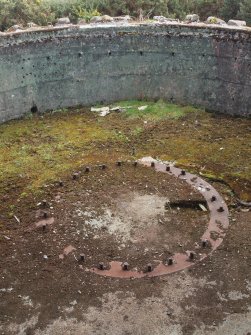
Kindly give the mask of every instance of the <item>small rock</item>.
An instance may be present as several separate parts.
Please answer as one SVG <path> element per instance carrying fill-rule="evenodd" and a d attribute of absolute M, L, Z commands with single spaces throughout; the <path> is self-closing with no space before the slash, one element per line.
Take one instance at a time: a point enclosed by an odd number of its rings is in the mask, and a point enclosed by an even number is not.
<path fill-rule="evenodd" d="M 39 26 L 33 22 L 28 22 L 27 25 L 28 28 L 35 28 Z"/>
<path fill-rule="evenodd" d="M 90 23 L 98 23 L 102 22 L 101 16 L 94 16 L 90 19 Z"/>
<path fill-rule="evenodd" d="M 121 16 L 113 17 L 113 20 L 116 22 L 127 22 L 132 20 L 132 18 L 128 15 L 124 15 L 126 16 Z"/>
<path fill-rule="evenodd" d="M 231 26 L 246 26 L 246 21 L 238 20 L 229 20 L 227 24 Z"/>
<path fill-rule="evenodd" d="M 62 17 L 64 18 L 59 18 L 56 23 L 56 26 L 65 25 L 71 24 L 69 17 Z"/>
<path fill-rule="evenodd" d="M 163 17 L 165 16 L 155 16 L 154 15 L 153 20 L 160 22 L 179 22 L 179 20 L 171 18 Z"/>
<path fill-rule="evenodd" d="M 209 16 L 206 21 L 207 24 L 218 24 L 223 25 L 227 23 L 223 20 L 219 18 L 213 16 Z"/>
<path fill-rule="evenodd" d="M 104 15 L 100 18 L 102 18 L 102 22 L 113 22 L 114 21 L 113 17 L 112 17 L 108 15 Z"/>
<path fill-rule="evenodd" d="M 187 23 L 195 22 L 199 22 L 199 16 L 196 14 L 190 14 L 186 16 L 185 21 L 189 22 Z"/>
<path fill-rule="evenodd" d="M 87 23 L 85 19 L 83 18 L 80 19 L 79 18 L 77 24 L 80 25 L 85 25 Z"/>
<path fill-rule="evenodd" d="M 43 259 L 48 260 L 48 256 L 47 255 L 43 255 Z"/>
<path fill-rule="evenodd" d="M 14 25 L 8 29 L 7 32 L 13 32 L 22 31 L 23 29 L 23 27 L 19 25 Z"/>
<path fill-rule="evenodd" d="M 104 16 L 93 16 L 90 21 L 90 23 L 101 23 L 112 22 L 114 21 L 112 17 L 107 15 L 102 15 Z"/>

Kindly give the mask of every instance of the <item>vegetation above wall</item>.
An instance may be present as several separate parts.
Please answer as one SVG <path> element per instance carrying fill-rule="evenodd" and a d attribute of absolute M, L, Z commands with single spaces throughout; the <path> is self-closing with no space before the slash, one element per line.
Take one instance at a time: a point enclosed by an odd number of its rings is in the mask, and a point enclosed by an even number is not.
<path fill-rule="evenodd" d="M 0 0 L 0 30 L 5 30 L 15 24 L 20 24 L 25 26 L 28 22 L 33 22 L 40 25 L 46 25 L 53 22 L 60 17 L 69 16 L 72 22 L 76 22 L 80 17 L 88 20 L 99 13 L 115 16 L 129 14 L 136 18 L 140 17 L 149 18 L 155 15 L 162 15 L 180 19 L 184 19 L 185 15 L 191 13 L 196 13 L 200 16 L 201 20 L 205 20 L 209 16 L 215 16 L 220 17 L 226 20 L 231 19 L 241 19 L 246 20 L 248 24 L 251 24 L 251 0 L 155 0 L 68 0 Z"/>

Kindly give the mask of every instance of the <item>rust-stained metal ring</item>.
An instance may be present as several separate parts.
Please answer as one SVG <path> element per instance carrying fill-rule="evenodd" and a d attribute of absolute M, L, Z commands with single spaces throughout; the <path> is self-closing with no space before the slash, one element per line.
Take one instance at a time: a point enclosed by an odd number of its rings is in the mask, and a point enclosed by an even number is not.
<path fill-rule="evenodd" d="M 176 253 L 168 260 L 166 264 L 160 261 L 156 267 L 150 267 L 150 262 L 147 266 L 147 271 L 139 271 L 135 269 L 124 271 L 122 262 L 114 261 L 110 262 L 108 269 L 103 266 L 85 270 L 104 276 L 118 278 L 134 278 L 153 277 L 170 274 L 192 266 L 197 263 L 203 260 L 215 250 L 217 249 L 222 242 L 229 224 L 228 213 L 228 209 L 226 203 L 214 187 L 200 177 L 187 172 L 184 173 L 182 169 L 173 166 L 168 162 L 160 162 L 150 157 L 146 157 L 138 161 L 138 164 L 145 166 L 154 168 L 158 172 L 168 173 L 178 178 L 181 178 L 194 188 L 201 193 L 207 202 L 207 206 L 210 212 L 210 219 L 206 230 L 199 241 L 199 245 L 202 245 L 205 252 L 195 256 L 195 252 L 189 251 L 186 253 Z M 217 233 L 217 239 L 211 238 L 211 233 Z M 208 254 L 206 252 L 208 248 Z"/>

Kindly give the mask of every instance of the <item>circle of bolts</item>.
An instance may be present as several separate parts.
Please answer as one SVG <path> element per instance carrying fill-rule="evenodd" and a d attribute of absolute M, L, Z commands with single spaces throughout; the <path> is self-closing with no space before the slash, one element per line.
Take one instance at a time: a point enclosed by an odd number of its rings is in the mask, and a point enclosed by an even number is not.
<path fill-rule="evenodd" d="M 128 262 L 124 262 L 122 265 L 122 270 L 127 271 L 129 270 L 129 266 Z M 153 267 L 151 263 L 149 263 L 146 268 L 147 272 L 151 272 L 153 271 Z M 100 262 L 97 267 L 100 270 L 105 270 L 105 266 L 103 262 Z M 174 262 L 173 258 L 168 258 L 167 263 L 168 267 L 174 264 Z M 189 257 L 190 261 L 195 259 L 195 255 L 194 251 L 189 253 Z M 202 247 L 204 248 L 208 246 L 208 240 L 203 240 L 202 243 Z M 75 180 L 79 177 L 79 173 L 74 173 L 72 176 L 73 180 Z M 80 256 L 79 260 L 83 262 L 85 261 L 85 256 L 84 254 L 80 254 Z M 46 200 L 43 200 L 41 203 L 43 207 L 46 207 L 48 204 Z M 222 206 L 217 209 L 218 212 L 224 212 L 224 208 Z M 99 167 L 103 170 L 104 170 L 108 167 L 104 164 L 103 164 Z M 217 200 L 216 196 L 212 196 L 211 198 L 211 202 L 213 202 Z M 43 212 L 43 217 L 45 218 L 49 217 L 47 212 Z M 42 228 L 44 232 L 47 228 L 47 224 L 43 224 Z M 116 165 L 118 166 L 122 166 L 122 161 L 117 161 Z M 91 171 L 90 167 L 86 167 L 84 172 L 89 172 Z M 139 163 L 135 160 L 132 165 L 136 167 Z M 181 170 L 181 175 L 186 175 L 186 171 L 185 170 Z M 59 180 L 59 186 L 63 186 L 64 185 L 63 181 Z M 166 166 L 166 171 L 170 171 L 171 170 L 170 166 Z M 165 205 L 165 209 L 169 208 L 169 205 L 166 201 Z M 151 167 L 155 167 L 155 162 L 151 162 Z"/>

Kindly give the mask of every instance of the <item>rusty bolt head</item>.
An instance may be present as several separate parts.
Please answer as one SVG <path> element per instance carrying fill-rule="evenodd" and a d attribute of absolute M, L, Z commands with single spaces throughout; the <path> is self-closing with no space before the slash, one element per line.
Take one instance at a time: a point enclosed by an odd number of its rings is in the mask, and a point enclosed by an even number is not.
<path fill-rule="evenodd" d="M 136 160 L 134 163 L 133 161 L 133 166 L 136 167 L 138 166 L 138 162 Z"/>
<path fill-rule="evenodd" d="M 74 173 L 72 176 L 73 180 L 79 179 L 77 178 L 79 177 L 78 173 Z"/>
<path fill-rule="evenodd" d="M 151 162 L 151 167 L 155 167 L 155 162 Z"/>
<path fill-rule="evenodd" d="M 117 161 L 117 166 L 121 166 L 122 164 L 122 162 L 121 161 Z"/>
<path fill-rule="evenodd" d="M 181 175 L 184 175 L 182 176 L 186 175 L 186 171 L 185 170 L 181 170 Z"/>
<path fill-rule="evenodd" d="M 101 261 L 98 265 L 98 269 L 100 270 L 104 270 L 105 268 L 103 261 L 102 263 Z"/>
<path fill-rule="evenodd" d="M 59 185 L 61 188 L 64 184 L 63 183 L 63 181 L 59 181 Z"/>
<path fill-rule="evenodd" d="M 43 224 L 42 228 L 44 232 L 46 229 L 47 225 L 45 224 Z"/>
<path fill-rule="evenodd" d="M 85 255 L 84 254 L 80 254 L 80 261 L 84 262 L 85 260 Z"/>
<path fill-rule="evenodd" d="M 90 167 L 86 167 L 85 170 L 86 173 L 89 173 L 90 171 Z"/>
<path fill-rule="evenodd" d="M 217 201 L 215 200 L 217 199 L 216 196 L 212 196 L 211 198 L 211 202 Z"/>
<path fill-rule="evenodd" d="M 168 258 L 167 264 L 170 266 L 173 265 L 173 258 Z"/>
<path fill-rule="evenodd" d="M 102 170 L 105 170 L 106 169 L 106 165 L 104 164 L 102 164 L 101 167 Z"/>
<path fill-rule="evenodd" d="M 190 252 L 189 254 L 189 258 L 190 260 L 194 260 L 195 256 L 194 252 Z"/>
<path fill-rule="evenodd" d="M 203 240 L 202 243 L 202 247 L 205 248 L 208 246 L 208 240 Z"/>
<path fill-rule="evenodd" d="M 153 271 L 153 267 L 152 264 L 149 263 L 147 266 L 147 272 L 152 272 Z"/>
<path fill-rule="evenodd" d="M 122 265 L 122 270 L 127 271 L 129 270 L 129 264 L 126 262 L 125 261 Z"/>
<path fill-rule="evenodd" d="M 42 200 L 42 206 L 45 207 L 48 205 L 47 200 Z"/>
<path fill-rule="evenodd" d="M 43 213 L 43 218 L 46 218 L 44 219 L 48 218 L 48 214 L 45 210 Z"/>
<path fill-rule="evenodd" d="M 219 207 L 217 211 L 220 212 L 224 212 L 224 208 L 222 207 L 223 206 Z"/>
<path fill-rule="evenodd" d="M 166 170 L 168 173 L 171 169 L 170 166 L 166 166 Z"/>

